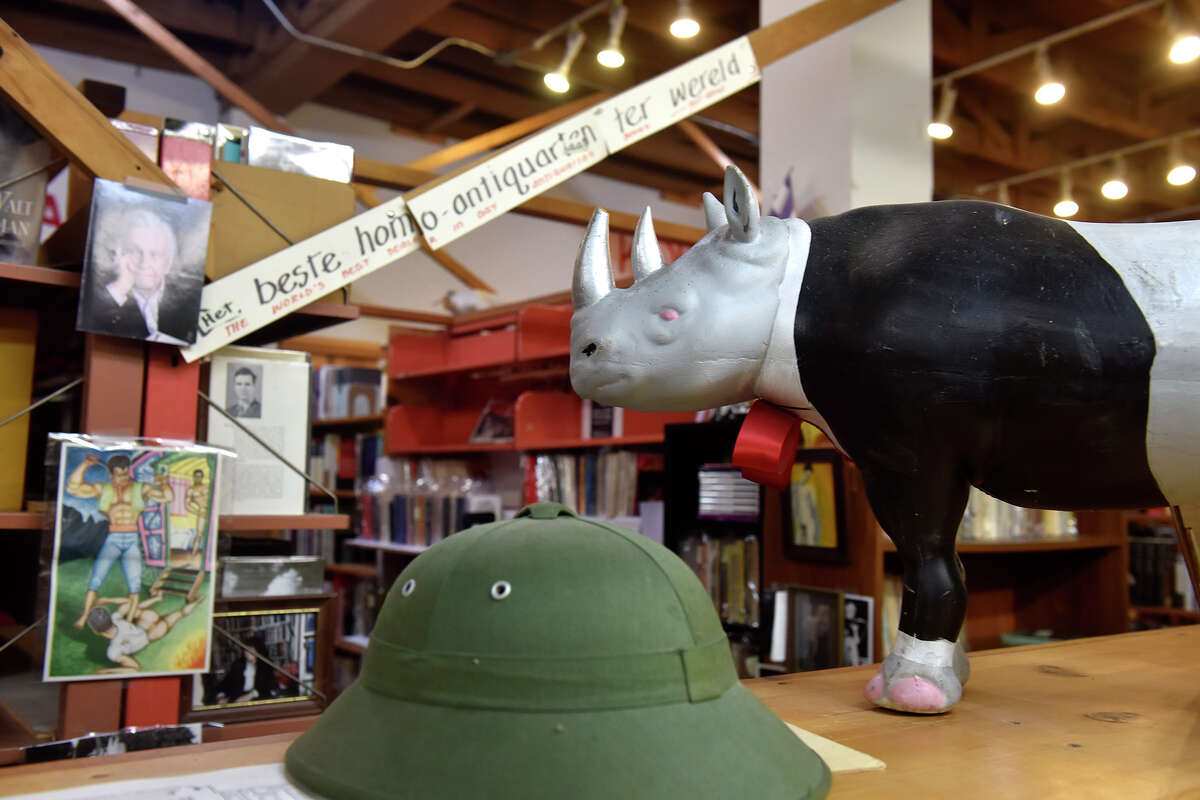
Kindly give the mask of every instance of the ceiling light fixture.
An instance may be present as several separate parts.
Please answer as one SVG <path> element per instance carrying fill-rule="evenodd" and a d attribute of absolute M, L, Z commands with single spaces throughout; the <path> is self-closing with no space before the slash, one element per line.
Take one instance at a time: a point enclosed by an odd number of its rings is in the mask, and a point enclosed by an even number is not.
<path fill-rule="evenodd" d="M 1194 29 L 1190 29 L 1182 22 L 1178 11 L 1173 3 L 1167 2 L 1164 8 L 1164 18 L 1172 37 L 1172 43 L 1168 56 L 1171 61 L 1177 64 L 1189 63 L 1200 56 L 1200 38 Z"/>
<path fill-rule="evenodd" d="M 1065 95 L 1066 89 L 1062 83 L 1056 80 L 1052 73 L 1046 47 L 1039 47 L 1035 53 L 1035 66 L 1038 78 L 1039 86 L 1034 95 L 1036 101 L 1043 105 L 1050 105 L 1061 101 Z"/>
<path fill-rule="evenodd" d="M 1112 200 L 1120 200 L 1127 196 L 1128 192 L 1128 186 L 1125 181 L 1125 170 L 1124 159 L 1120 156 L 1115 156 L 1113 164 L 1114 176 L 1104 183 L 1101 188 L 1101 194 L 1106 198 Z"/>
<path fill-rule="evenodd" d="M 700 25 L 692 11 L 690 0 L 679 0 L 677 14 L 669 29 L 670 33 L 677 38 L 692 38 L 700 32 Z"/>
<path fill-rule="evenodd" d="M 953 134 L 953 129 L 950 122 L 957 94 L 952 82 L 948 81 L 942 85 L 939 107 L 937 115 L 927 128 L 927 132 L 930 137 L 939 140 L 949 139 Z"/>
<path fill-rule="evenodd" d="M 556 93 L 566 93 L 570 88 L 570 82 L 568 78 L 569 71 L 572 63 L 584 43 L 584 35 L 579 27 L 572 27 L 568 34 L 562 59 L 558 67 L 552 72 L 545 74 L 544 79 L 546 86 Z"/>
<path fill-rule="evenodd" d="M 1168 146 L 1168 171 L 1166 177 L 1167 182 L 1172 185 L 1179 186 L 1186 185 L 1196 178 L 1196 168 L 1184 159 L 1182 152 L 1181 140 L 1177 138 L 1171 141 Z"/>
<path fill-rule="evenodd" d="M 597 60 L 602 66 L 613 69 L 621 67 L 625 63 L 625 58 L 620 49 L 620 41 L 628 12 L 627 8 L 622 3 L 618 2 L 614 4 L 609 19 L 609 35 L 605 47 L 597 53 Z"/>
<path fill-rule="evenodd" d="M 1070 173 L 1066 170 L 1063 170 L 1060 175 L 1060 200 L 1054 205 L 1053 211 L 1056 216 L 1067 218 L 1074 216 L 1079 211 L 1079 207 L 1072 197 L 1072 186 Z"/>

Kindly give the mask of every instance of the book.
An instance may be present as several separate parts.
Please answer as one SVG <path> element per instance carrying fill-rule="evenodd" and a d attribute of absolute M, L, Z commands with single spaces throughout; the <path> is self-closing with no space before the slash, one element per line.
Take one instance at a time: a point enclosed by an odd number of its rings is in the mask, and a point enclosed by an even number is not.
<path fill-rule="evenodd" d="M 33 382 L 38 319 L 36 311 L 26 308 L 0 308 L 0 418 L 6 418 L 30 405 Z M 26 452 L 29 433 L 30 416 L 24 415 L 0 427 L 0 451 L 15 455 L 0 473 L 0 511 L 21 511 L 25 485 Z"/>
<path fill-rule="evenodd" d="M 353 172 L 354 150 L 350 146 L 328 142 L 320 142 L 280 133 L 251 125 L 247 139 L 247 165 L 266 167 L 349 184 Z"/>
<path fill-rule="evenodd" d="M 212 125 L 167 118 L 164 122 L 160 146 L 159 162 L 162 169 L 189 197 L 209 201 L 211 194 L 211 170 L 215 130 Z"/>
<path fill-rule="evenodd" d="M 28 175 L 0 190 L 0 261 L 22 264 L 36 264 L 40 237 L 47 180 L 47 171 L 41 170 L 28 174 L 39 167 L 46 166 L 50 160 L 50 146 L 26 121 L 6 104 L 0 102 L 0 182 L 5 182 L 23 175 Z"/>
<path fill-rule="evenodd" d="M 310 355 L 299 351 L 229 346 L 213 355 L 210 372 L 209 395 L 246 427 L 299 469 L 305 470 L 309 446 L 309 397 L 311 377 Z M 216 410 L 210 408 L 208 414 L 208 437 L 210 442 L 231 447 L 239 454 L 228 472 L 227 493 L 232 514 L 301 514 L 306 507 L 308 492 L 306 481 Z"/>
<path fill-rule="evenodd" d="M 245 140 L 248 134 L 248 128 L 231 125 L 219 122 L 216 126 L 213 156 L 215 161 L 238 163 L 244 163 L 246 158 Z"/>

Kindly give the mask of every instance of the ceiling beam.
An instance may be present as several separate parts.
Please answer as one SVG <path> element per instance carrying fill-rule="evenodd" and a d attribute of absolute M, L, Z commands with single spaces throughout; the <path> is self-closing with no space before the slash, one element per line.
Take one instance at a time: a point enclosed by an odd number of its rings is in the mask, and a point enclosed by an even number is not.
<path fill-rule="evenodd" d="M 249 48 L 256 44 L 254 32 L 259 19 L 258 15 L 249 13 L 247 8 L 236 9 L 233 4 L 221 2 L 205 2 L 202 10 L 190 3 L 183 3 L 178 0 L 142 0 L 139 4 L 142 8 L 165 26 L 178 33 L 193 34 L 223 41 Z M 56 0 L 56 4 L 81 10 L 109 14 L 113 13 L 102 0 Z"/>
<path fill-rule="evenodd" d="M 277 112 L 285 113 L 316 96 L 362 65 L 364 60 L 289 38 L 280 49 L 259 53 L 239 67 L 238 75 L 251 93 Z M 305 33 L 375 52 L 381 52 L 449 4 L 452 0 L 410 0 L 401 4 L 390 0 L 342 0 Z"/>

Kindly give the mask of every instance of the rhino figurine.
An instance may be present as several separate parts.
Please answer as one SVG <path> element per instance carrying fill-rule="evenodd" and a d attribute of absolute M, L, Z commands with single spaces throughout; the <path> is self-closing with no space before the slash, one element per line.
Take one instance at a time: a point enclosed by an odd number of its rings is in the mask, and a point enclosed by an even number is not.
<path fill-rule="evenodd" d="M 1116 225 L 1065 222 L 986 202 L 952 201 L 861 208 L 810 222 L 762 216 L 748 180 L 733 166 L 726 171 L 724 204 L 704 194 L 708 233 L 672 264 L 663 264 L 647 208 L 635 230 L 632 259 L 635 282 L 629 289 L 614 289 L 609 262 L 606 213 L 597 209 L 579 250 L 573 285 L 570 375 L 576 393 L 599 402 L 644 410 L 694 410 L 762 398 L 819 427 L 859 467 L 875 515 L 896 546 L 905 570 L 900 633 L 865 694 L 879 706 L 927 714 L 949 710 L 960 698 L 969 667 L 957 639 L 965 614 L 966 591 L 954 541 L 971 485 L 1009 503 L 1035 508 L 1076 509 L 1176 506 L 1180 524 L 1194 526 L 1200 507 L 1200 222 Z"/>

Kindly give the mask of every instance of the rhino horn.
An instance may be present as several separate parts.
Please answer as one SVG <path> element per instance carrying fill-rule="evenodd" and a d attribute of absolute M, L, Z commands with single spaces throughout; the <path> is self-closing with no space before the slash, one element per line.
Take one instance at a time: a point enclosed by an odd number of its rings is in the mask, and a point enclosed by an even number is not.
<path fill-rule="evenodd" d="M 706 192 L 702 195 L 703 206 L 706 222 L 706 227 L 709 232 L 725 224 L 728 222 L 723 204 L 712 193 Z"/>
<path fill-rule="evenodd" d="M 738 241 L 751 242 L 757 239 L 760 231 L 759 217 L 760 213 L 757 198 L 749 181 L 738 167 L 731 165 L 726 168 L 724 183 L 724 207 L 732 236 Z"/>
<path fill-rule="evenodd" d="M 574 309 L 581 309 L 594 303 L 612 291 L 614 286 L 611 269 L 611 263 L 609 251 L 608 216 L 607 212 L 598 208 L 594 212 L 577 255 L 573 280 L 572 293 Z"/>
<path fill-rule="evenodd" d="M 635 282 L 640 280 L 661 268 L 664 264 L 662 255 L 654 231 L 650 208 L 647 206 L 638 221 L 635 228 L 631 256 L 633 275 Z"/>

